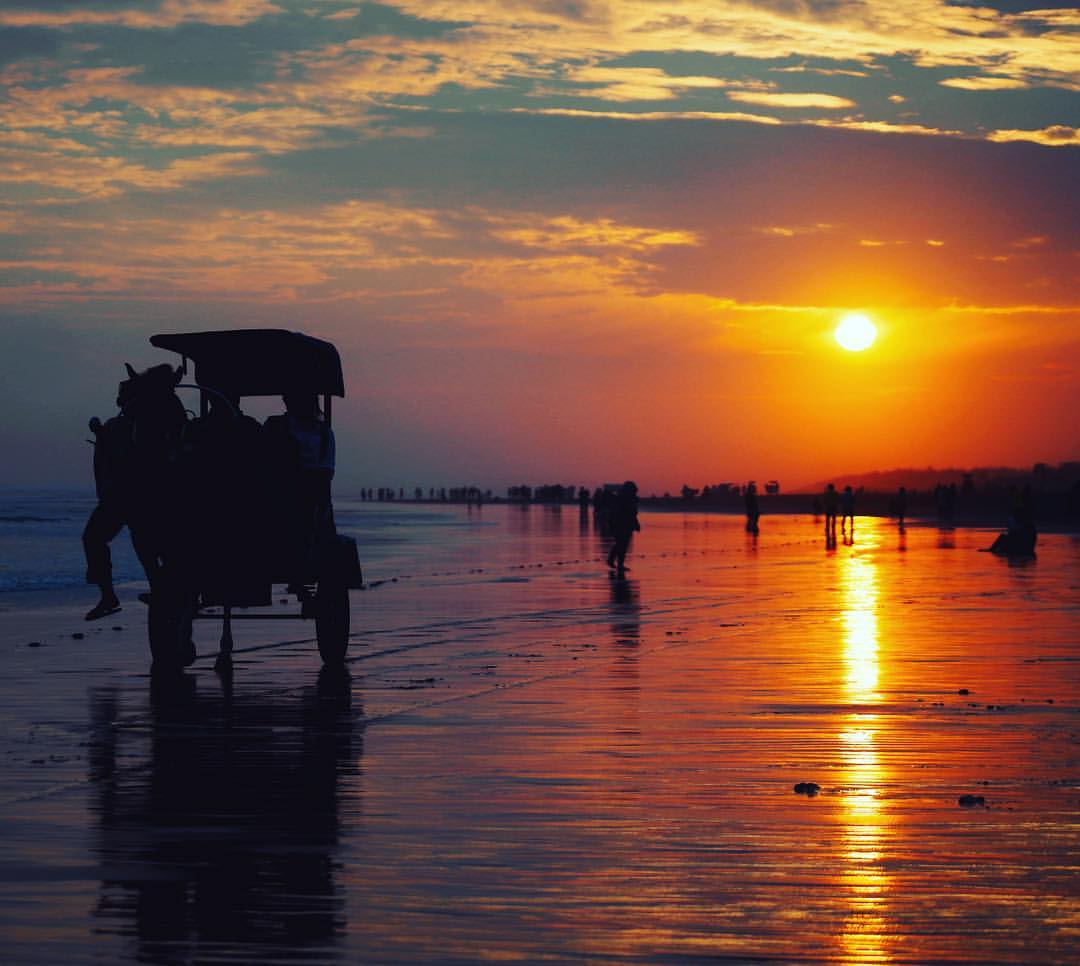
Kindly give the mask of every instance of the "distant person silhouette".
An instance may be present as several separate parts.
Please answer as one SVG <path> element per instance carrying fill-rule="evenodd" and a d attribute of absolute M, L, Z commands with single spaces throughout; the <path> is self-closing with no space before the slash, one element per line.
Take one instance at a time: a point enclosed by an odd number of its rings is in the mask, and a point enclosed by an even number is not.
<path fill-rule="evenodd" d="M 827 531 L 836 529 L 837 513 L 839 506 L 839 496 L 833 483 L 828 483 L 822 495 L 822 502 L 824 510 L 825 522 L 825 527 Z"/>
<path fill-rule="evenodd" d="M 625 560 L 633 533 L 641 530 L 638 518 L 637 487 L 632 481 L 626 481 L 618 493 L 614 495 L 610 501 L 608 513 L 608 523 L 613 542 L 607 558 L 607 565 L 615 570 L 616 576 L 621 577 L 626 573 Z"/>
<path fill-rule="evenodd" d="M 845 530 L 845 521 L 850 519 L 850 526 L 852 533 L 854 529 L 855 499 L 855 495 L 852 488 L 849 484 L 845 488 L 840 498 L 841 520 L 840 524 L 841 530 Z"/>
<path fill-rule="evenodd" d="M 591 499 L 590 492 L 587 486 L 582 486 L 578 492 L 578 499 L 579 513 L 582 518 L 587 518 L 589 514 L 591 503 Z"/>
<path fill-rule="evenodd" d="M 1006 532 L 999 535 L 989 550 L 993 553 L 1013 558 L 1034 557 L 1037 535 L 1033 497 L 1030 485 L 1025 485 L 1022 490 L 1015 486 L 1010 488 L 1010 513 Z"/>
<path fill-rule="evenodd" d="M 902 529 L 904 528 L 908 501 L 907 492 L 905 486 L 900 486 L 895 501 L 895 508 L 898 521 L 898 526 Z"/>
<path fill-rule="evenodd" d="M 758 523 L 760 516 L 760 505 L 755 482 L 751 480 L 747 485 L 744 491 L 744 503 L 746 518 L 746 529 L 750 532 L 756 533 L 758 529 Z"/>

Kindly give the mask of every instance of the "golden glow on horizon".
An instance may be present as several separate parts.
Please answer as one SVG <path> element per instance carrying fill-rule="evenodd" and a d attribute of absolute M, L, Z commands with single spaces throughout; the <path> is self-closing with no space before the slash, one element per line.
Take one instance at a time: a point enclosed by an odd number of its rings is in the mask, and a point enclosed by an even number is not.
<path fill-rule="evenodd" d="M 851 312 L 843 316 L 834 332 L 834 338 L 841 347 L 852 352 L 860 352 L 868 348 L 875 342 L 877 335 L 877 328 L 866 314 L 859 312 Z"/>

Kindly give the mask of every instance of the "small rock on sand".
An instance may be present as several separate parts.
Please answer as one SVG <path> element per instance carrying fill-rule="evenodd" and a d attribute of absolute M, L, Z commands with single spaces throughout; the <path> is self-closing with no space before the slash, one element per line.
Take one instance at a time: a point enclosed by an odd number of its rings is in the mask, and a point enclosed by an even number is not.
<path fill-rule="evenodd" d="M 803 794 L 812 797 L 818 794 L 821 786 L 814 782 L 801 782 L 794 785 L 794 792 L 798 794 Z"/>
<path fill-rule="evenodd" d="M 981 795 L 963 794 L 958 799 L 958 804 L 963 807 L 970 808 L 974 807 L 985 806 L 985 797 Z"/>
<path fill-rule="evenodd" d="M 72 639 L 77 640 L 81 640 L 85 637 L 84 633 L 80 632 L 76 632 L 71 635 Z"/>
<path fill-rule="evenodd" d="M 41 641 L 30 641 L 27 646 L 31 648 L 38 648 L 42 646 Z"/>

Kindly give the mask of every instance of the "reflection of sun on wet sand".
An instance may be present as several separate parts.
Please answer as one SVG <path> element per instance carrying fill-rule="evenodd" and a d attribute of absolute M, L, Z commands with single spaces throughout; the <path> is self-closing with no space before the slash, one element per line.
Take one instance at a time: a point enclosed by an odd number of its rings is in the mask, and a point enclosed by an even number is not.
<path fill-rule="evenodd" d="M 978 551 L 986 535 L 958 529 L 945 547 L 930 528 L 911 528 L 902 554 L 889 524 L 861 519 L 853 544 L 830 549 L 810 518 L 764 519 L 754 548 L 740 518 L 645 513 L 626 582 L 608 577 L 598 537 L 572 514 L 490 506 L 479 513 L 395 508 L 392 514 L 341 503 L 337 525 L 359 537 L 374 589 L 353 596 L 350 703 L 322 702 L 313 640 L 250 620 L 237 624 L 232 691 L 213 673 L 213 629 L 200 627 L 199 658 L 172 705 L 150 688 L 141 613 L 74 639 L 85 597 L 64 593 L 8 609 L 0 691 L 3 714 L 5 879 L 0 880 L 0 923 L 17 962 L 135 958 L 253 958 L 403 962 L 494 958 L 668 962 L 678 957 L 869 962 L 893 959 L 1070 962 L 1080 915 L 1075 893 L 1075 707 L 1076 547 L 1066 538 L 1049 536 L 1034 567 L 1012 568 Z M 822 785 L 815 798 L 792 793 L 800 780 Z M 983 794 L 986 808 L 961 808 L 963 793 Z"/>
<path fill-rule="evenodd" d="M 859 749 L 850 754 L 848 771 L 844 772 L 845 783 L 851 788 L 844 790 L 839 819 L 844 825 L 844 864 L 840 880 L 847 893 L 848 911 L 844 918 L 840 938 L 845 960 L 851 962 L 873 962 L 889 960 L 889 939 L 893 931 L 889 921 L 889 905 L 891 878 L 885 870 L 885 847 L 888 836 L 884 806 L 874 785 L 881 781 L 881 774 L 874 745 L 874 733 L 863 728 L 874 721 L 852 721 L 852 729 L 843 733 L 843 740 Z"/>
<path fill-rule="evenodd" d="M 840 938 L 845 961 L 856 963 L 888 961 L 887 941 L 889 936 L 888 903 L 891 881 L 884 869 L 884 843 L 887 836 L 885 807 L 881 794 L 884 778 L 876 743 L 880 717 L 874 710 L 860 710 L 842 716 L 840 723 L 840 754 L 843 783 L 837 820 L 843 827 L 843 851 L 840 881 L 847 893 L 848 908 Z M 875 564 L 868 558 L 854 553 L 843 561 L 840 592 L 844 633 L 842 643 L 845 671 L 842 700 L 860 708 L 870 708 L 882 700 L 878 690 L 880 678 L 877 575 Z"/>

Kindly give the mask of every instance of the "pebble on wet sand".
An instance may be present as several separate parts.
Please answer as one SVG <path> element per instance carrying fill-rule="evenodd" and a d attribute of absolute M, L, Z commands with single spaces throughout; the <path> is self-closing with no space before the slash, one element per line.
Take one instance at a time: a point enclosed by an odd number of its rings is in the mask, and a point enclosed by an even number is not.
<path fill-rule="evenodd" d="M 964 794 L 957 799 L 960 806 L 968 808 L 982 806 L 986 804 L 984 796 L 980 795 Z"/>
<path fill-rule="evenodd" d="M 31 648 L 38 648 L 42 646 L 41 641 L 30 641 L 27 646 Z"/>
<path fill-rule="evenodd" d="M 71 635 L 72 639 L 81 640 L 85 637 L 84 633 L 80 632 L 76 632 Z"/>
<path fill-rule="evenodd" d="M 799 782 L 794 787 L 794 792 L 798 794 L 803 794 L 812 797 L 818 794 L 821 786 L 814 782 Z"/>

